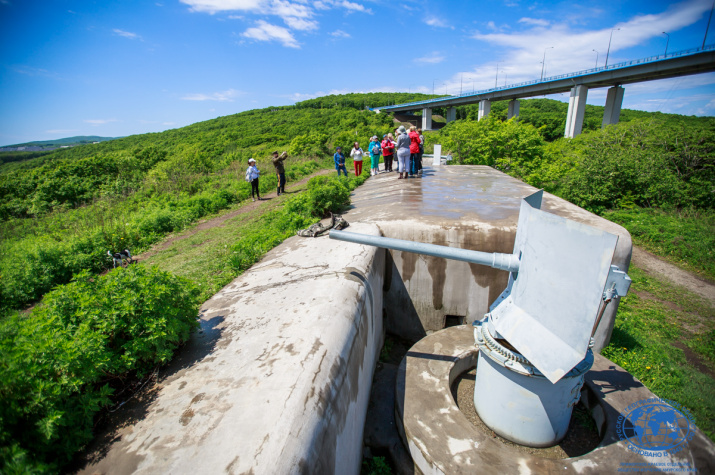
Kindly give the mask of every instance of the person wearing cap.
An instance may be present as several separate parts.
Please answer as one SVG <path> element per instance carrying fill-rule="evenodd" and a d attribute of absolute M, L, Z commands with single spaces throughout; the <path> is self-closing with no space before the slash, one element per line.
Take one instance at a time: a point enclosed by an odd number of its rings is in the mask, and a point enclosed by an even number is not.
<path fill-rule="evenodd" d="M 256 197 L 261 200 L 259 189 L 259 178 L 260 172 L 257 167 L 255 159 L 249 157 L 248 164 L 248 168 L 245 175 L 246 181 L 251 184 L 251 195 L 254 202 L 256 201 Z"/>
<path fill-rule="evenodd" d="M 354 162 L 355 175 L 358 176 L 362 173 L 362 163 L 364 151 L 360 147 L 358 142 L 354 142 L 354 145 L 350 152 L 350 155 Z"/>
<path fill-rule="evenodd" d="M 347 178 L 347 172 L 345 164 L 346 160 L 345 156 L 342 152 L 342 149 L 339 145 L 336 149 L 334 156 L 335 167 L 339 177 L 341 169 L 343 172 Z"/>
<path fill-rule="evenodd" d="M 380 143 L 377 136 L 373 136 L 369 144 L 368 148 L 370 152 L 371 162 L 371 175 L 379 175 L 379 162 L 381 151 Z"/>
<path fill-rule="evenodd" d="M 394 136 L 390 133 L 384 136 L 381 144 L 381 148 L 385 165 L 385 171 L 391 172 L 393 171 L 392 166 L 395 147 L 395 143 L 393 137 Z"/>
<path fill-rule="evenodd" d="M 410 139 L 407 134 L 405 127 L 402 125 L 397 128 L 398 135 L 396 144 L 398 163 L 398 170 L 400 174 L 398 179 L 408 178 L 408 171 L 407 167 L 410 159 Z"/>
<path fill-rule="evenodd" d="M 272 162 L 275 168 L 278 179 L 277 191 L 277 195 L 281 196 L 281 193 L 285 193 L 285 186 L 286 182 L 285 173 L 285 169 L 283 161 L 287 159 L 288 155 L 286 151 L 282 152 L 279 156 L 279 151 L 274 151 L 272 155 Z"/>

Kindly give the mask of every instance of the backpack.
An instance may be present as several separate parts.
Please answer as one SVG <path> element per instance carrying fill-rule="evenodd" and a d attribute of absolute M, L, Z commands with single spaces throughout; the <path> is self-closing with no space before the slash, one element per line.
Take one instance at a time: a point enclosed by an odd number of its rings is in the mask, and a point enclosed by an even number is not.
<path fill-rule="evenodd" d="M 328 233 L 332 229 L 341 230 L 349 226 L 349 223 L 340 215 L 333 215 L 331 212 L 331 222 L 329 225 L 325 225 L 319 222 L 306 229 L 300 230 L 296 232 L 297 235 L 303 237 L 319 237 Z"/>

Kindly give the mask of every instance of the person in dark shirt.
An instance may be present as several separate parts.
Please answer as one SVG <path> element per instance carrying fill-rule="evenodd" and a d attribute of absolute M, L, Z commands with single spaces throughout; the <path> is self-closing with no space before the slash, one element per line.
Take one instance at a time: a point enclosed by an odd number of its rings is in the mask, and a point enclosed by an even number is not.
<path fill-rule="evenodd" d="M 288 154 L 284 151 L 279 155 L 278 150 L 273 152 L 272 162 L 275 168 L 278 178 L 278 182 L 277 193 L 279 196 L 283 193 L 285 193 L 285 186 L 286 182 L 285 173 L 285 169 L 283 161 L 288 158 Z"/>
<path fill-rule="evenodd" d="M 341 169 L 343 172 L 347 178 L 347 172 L 345 164 L 346 160 L 345 156 L 342 152 L 342 147 L 338 146 L 334 155 L 335 167 L 339 177 Z"/>

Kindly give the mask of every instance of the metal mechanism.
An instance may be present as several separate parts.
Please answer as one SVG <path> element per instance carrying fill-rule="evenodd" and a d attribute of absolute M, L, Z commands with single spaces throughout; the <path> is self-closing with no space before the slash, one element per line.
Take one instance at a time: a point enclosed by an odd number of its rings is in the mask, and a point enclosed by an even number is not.
<path fill-rule="evenodd" d="M 557 442 L 566 434 L 573 404 L 577 402 L 584 375 L 594 361 L 591 351 L 592 337 L 609 302 L 627 293 L 631 282 L 627 274 L 611 264 L 618 237 L 604 231 L 551 214 L 540 210 L 543 192 L 539 191 L 522 199 L 513 254 L 488 253 L 331 230 L 329 238 L 485 265 L 510 272 L 507 287 L 493 303 L 483 321 L 475 322 L 475 340 L 480 350 L 474 400 L 477 411 L 487 425 L 502 436 L 526 445 L 547 446 Z M 528 408 L 525 413 L 515 410 L 516 406 Z M 532 421 L 527 428 L 522 427 L 527 419 Z"/>

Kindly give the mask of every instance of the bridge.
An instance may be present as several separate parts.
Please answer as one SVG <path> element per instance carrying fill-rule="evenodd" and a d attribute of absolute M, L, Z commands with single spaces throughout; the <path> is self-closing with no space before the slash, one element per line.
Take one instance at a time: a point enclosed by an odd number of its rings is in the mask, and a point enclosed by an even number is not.
<path fill-rule="evenodd" d="M 507 119 L 519 115 L 519 99 L 523 98 L 561 93 L 570 91 L 569 105 L 564 137 L 572 138 L 581 133 L 588 89 L 608 87 L 602 126 L 618 123 L 624 94 L 624 84 L 678 77 L 715 71 L 715 44 L 702 47 L 613 64 L 556 76 L 447 97 L 374 108 L 378 112 L 385 111 L 400 112 L 422 110 L 422 129 L 427 130 L 432 129 L 432 109 L 436 107 L 447 107 L 446 122 L 455 120 L 457 106 L 479 103 L 478 119 L 480 120 L 489 114 L 492 101 L 509 100 Z"/>

